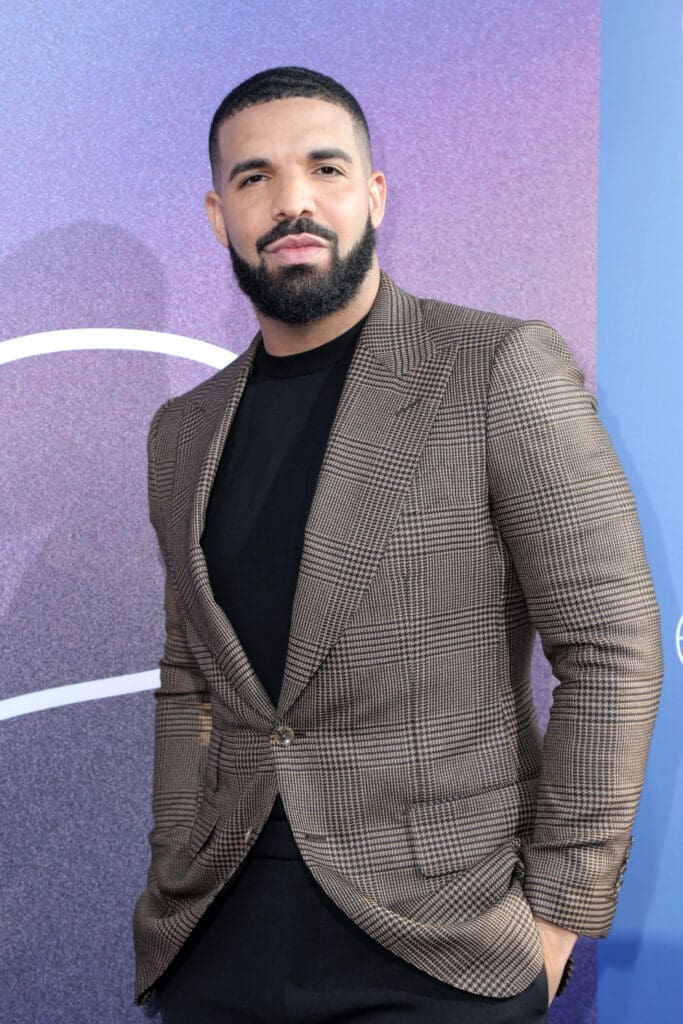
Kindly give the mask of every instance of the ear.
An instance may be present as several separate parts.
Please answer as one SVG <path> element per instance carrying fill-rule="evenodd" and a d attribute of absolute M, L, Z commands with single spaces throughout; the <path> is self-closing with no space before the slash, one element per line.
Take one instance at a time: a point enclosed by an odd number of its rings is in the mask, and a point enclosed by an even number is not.
<path fill-rule="evenodd" d="M 378 170 L 372 172 L 368 180 L 369 198 L 369 207 L 371 222 L 374 228 L 378 228 L 382 221 L 384 216 L 387 193 L 387 184 L 384 174 Z"/>
<path fill-rule="evenodd" d="M 205 200 L 205 208 L 215 236 L 220 245 L 225 248 L 229 248 L 229 242 L 227 230 L 225 223 L 220 196 L 214 190 L 210 190 L 206 195 Z"/>

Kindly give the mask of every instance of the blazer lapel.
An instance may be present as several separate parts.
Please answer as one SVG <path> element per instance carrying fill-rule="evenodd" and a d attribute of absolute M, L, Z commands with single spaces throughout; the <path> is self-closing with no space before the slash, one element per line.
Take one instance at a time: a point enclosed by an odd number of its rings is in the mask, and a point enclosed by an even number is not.
<path fill-rule="evenodd" d="M 243 354 L 203 388 L 185 411 L 177 448 L 174 496 L 171 509 L 170 532 L 173 541 L 169 547 L 177 587 L 195 630 L 215 659 L 222 675 L 215 686 L 227 704 L 232 704 L 236 693 L 272 723 L 276 711 L 245 652 L 231 623 L 215 600 L 201 543 L 209 498 L 225 442 L 250 373 L 261 336 L 259 331 Z"/>
<path fill-rule="evenodd" d="M 379 292 L 356 346 L 334 420 L 308 518 L 293 609 L 285 673 L 277 713 L 282 717 L 301 693 L 344 630 L 378 566 L 451 373 L 456 346 L 436 347 L 424 329 L 418 300 L 402 291 L 382 272 Z"/>

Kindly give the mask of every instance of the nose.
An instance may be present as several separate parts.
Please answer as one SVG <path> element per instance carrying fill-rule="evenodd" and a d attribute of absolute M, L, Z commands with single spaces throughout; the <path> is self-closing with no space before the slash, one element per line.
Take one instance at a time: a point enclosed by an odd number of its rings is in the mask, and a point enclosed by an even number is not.
<path fill-rule="evenodd" d="M 275 220 L 295 220 L 302 216 L 313 217 L 316 211 L 316 205 L 312 183 L 306 175 L 295 174 L 281 179 L 273 198 L 272 215 Z"/>

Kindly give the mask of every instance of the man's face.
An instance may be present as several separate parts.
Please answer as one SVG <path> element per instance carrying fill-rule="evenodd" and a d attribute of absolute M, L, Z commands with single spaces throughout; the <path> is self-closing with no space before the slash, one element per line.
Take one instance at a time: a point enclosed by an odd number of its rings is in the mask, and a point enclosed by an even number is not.
<path fill-rule="evenodd" d="M 323 318 L 345 307 L 359 290 L 374 261 L 374 231 L 384 215 L 385 183 L 380 171 L 371 173 L 366 155 L 347 110 L 327 101 L 296 97 L 258 105 L 236 113 L 219 128 L 220 176 L 216 191 L 207 195 L 207 210 L 219 242 L 228 246 L 238 284 L 263 315 L 290 323 L 305 323 Z"/>

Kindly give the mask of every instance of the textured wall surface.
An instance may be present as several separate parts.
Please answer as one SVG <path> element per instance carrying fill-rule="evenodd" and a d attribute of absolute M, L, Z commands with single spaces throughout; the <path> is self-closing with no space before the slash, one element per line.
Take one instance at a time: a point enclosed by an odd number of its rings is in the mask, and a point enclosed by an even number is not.
<path fill-rule="evenodd" d="M 204 363 L 136 349 L 138 335 L 111 334 L 112 348 L 92 351 L 78 334 L 75 351 L 62 351 L 65 336 L 14 345 L 10 340 L 42 332 L 100 328 L 166 332 L 241 353 L 256 330 L 252 311 L 233 283 L 227 255 L 214 243 L 202 207 L 209 180 L 205 138 L 214 107 L 234 84 L 261 68 L 296 62 L 333 74 L 357 95 L 371 122 L 376 162 L 389 177 L 389 211 L 379 234 L 380 261 L 399 284 L 413 292 L 516 315 L 546 318 L 562 332 L 594 385 L 595 365 L 599 69 L 599 0 L 376 2 L 181 2 L 68 2 L 7 4 L 0 18 L 5 57 L 0 71 L 5 112 L 0 160 L 0 337 L 1 477 L 0 702 L 57 688 L 153 670 L 162 644 L 161 570 L 145 505 L 145 440 L 148 421 L 160 402 L 215 372 Z M 152 694 L 142 692 L 15 715 L 2 722 L 2 944 L 0 1021 L 117 1024 L 142 1019 L 132 1002 L 131 911 L 145 874 L 151 806 Z M 579 944 L 577 981 L 553 1009 L 553 1020 L 584 1024 L 597 1020 L 595 944 Z M 538 705 L 546 713 L 551 686 L 547 666 L 536 659 Z"/>

